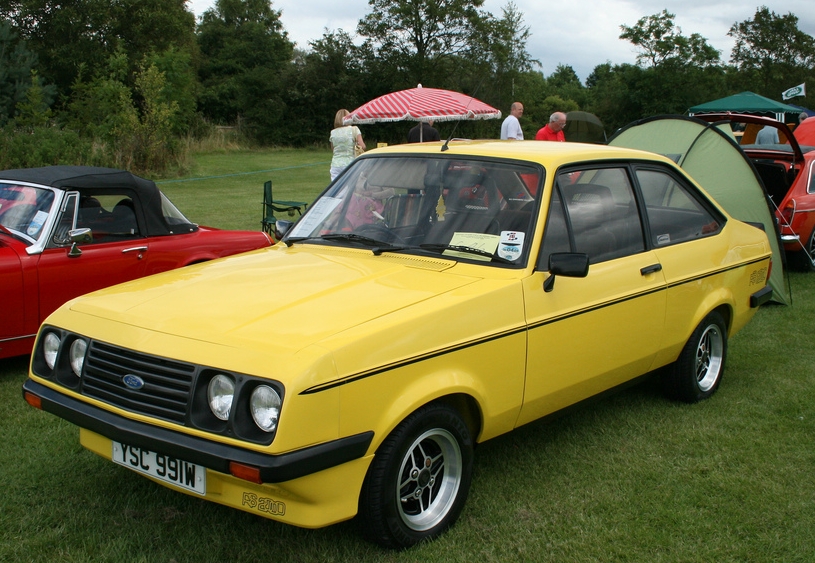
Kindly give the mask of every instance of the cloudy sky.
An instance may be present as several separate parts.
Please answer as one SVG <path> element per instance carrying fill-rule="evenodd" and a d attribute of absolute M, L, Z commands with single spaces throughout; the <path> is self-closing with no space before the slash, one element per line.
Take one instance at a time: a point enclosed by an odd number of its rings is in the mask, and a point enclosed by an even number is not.
<path fill-rule="evenodd" d="M 514 0 L 531 32 L 527 48 L 532 57 L 540 61 L 542 71 L 547 77 L 560 64 L 571 65 L 583 82 L 598 64 L 609 62 L 615 64 L 636 62 L 636 52 L 629 42 L 619 39 L 621 25 L 633 26 L 642 17 L 657 14 L 665 9 L 676 15 L 675 22 L 685 36 L 698 32 L 715 48 L 721 51 L 722 60 L 728 62 L 733 43 L 727 34 L 732 25 L 753 18 L 759 6 L 766 6 L 778 15 L 795 14 L 799 19 L 799 29 L 815 37 L 815 11 L 812 0 L 673 0 Z M 309 41 L 320 38 L 326 29 L 331 31 L 342 29 L 354 35 L 357 22 L 369 12 L 368 0 L 272 0 L 273 9 L 282 10 L 281 20 L 290 38 L 301 48 L 308 48 Z M 485 0 L 483 8 L 498 18 L 509 0 Z M 188 0 L 193 12 L 198 16 L 214 4 L 214 0 Z"/>

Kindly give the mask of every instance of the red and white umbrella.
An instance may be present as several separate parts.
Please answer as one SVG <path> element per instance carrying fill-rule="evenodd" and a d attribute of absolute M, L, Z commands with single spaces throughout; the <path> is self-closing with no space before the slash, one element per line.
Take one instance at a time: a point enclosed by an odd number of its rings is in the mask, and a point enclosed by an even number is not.
<path fill-rule="evenodd" d="M 424 88 L 419 84 L 418 87 L 386 94 L 364 104 L 347 115 L 343 120 L 346 125 L 350 125 L 397 121 L 443 121 L 489 119 L 496 119 L 502 116 L 501 111 L 477 99 L 455 91 L 432 88 Z"/>

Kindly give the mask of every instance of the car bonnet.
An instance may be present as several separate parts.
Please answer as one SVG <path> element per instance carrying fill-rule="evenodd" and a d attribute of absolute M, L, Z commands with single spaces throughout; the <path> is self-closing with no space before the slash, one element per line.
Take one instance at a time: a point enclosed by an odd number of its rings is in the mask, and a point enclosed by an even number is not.
<path fill-rule="evenodd" d="M 453 265 L 451 261 L 411 256 L 384 255 L 375 257 L 365 251 L 308 246 L 276 247 L 173 271 L 101 290 L 73 301 L 66 305 L 72 311 L 160 333 L 233 347 L 268 351 L 288 355 L 343 331 L 477 281 L 474 277 L 442 273 Z"/>

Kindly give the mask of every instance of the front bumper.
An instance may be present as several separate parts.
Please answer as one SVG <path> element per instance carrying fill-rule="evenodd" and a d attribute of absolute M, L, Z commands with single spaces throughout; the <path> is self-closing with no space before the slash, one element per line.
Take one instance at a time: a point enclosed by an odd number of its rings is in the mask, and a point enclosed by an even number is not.
<path fill-rule="evenodd" d="M 23 395 L 29 393 L 39 398 L 43 410 L 109 439 L 169 455 L 192 462 L 221 473 L 230 474 L 230 463 L 234 462 L 259 469 L 260 477 L 264 483 L 279 483 L 307 476 L 364 457 L 374 437 L 373 430 L 282 454 L 266 454 L 212 441 L 129 419 L 74 399 L 29 378 L 23 385 Z"/>

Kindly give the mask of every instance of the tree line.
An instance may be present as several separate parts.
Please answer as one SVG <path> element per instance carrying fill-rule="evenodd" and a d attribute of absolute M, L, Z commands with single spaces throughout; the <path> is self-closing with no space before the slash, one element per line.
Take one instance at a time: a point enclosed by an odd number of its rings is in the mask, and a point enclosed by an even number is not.
<path fill-rule="evenodd" d="M 369 0 L 369 10 L 353 31 L 327 30 L 304 49 L 295 48 L 271 0 L 219 0 L 197 20 L 182 0 L 65 0 L 55 3 L 32 0 L 0 0 L 0 125 L 4 133 L 0 146 L 0 168 L 62 163 L 96 164 L 154 173 L 171 169 L 183 160 L 188 139 L 208 136 L 216 126 L 236 127 L 244 140 L 261 145 L 325 146 L 336 110 L 351 109 L 387 92 L 423 85 L 466 92 L 506 112 L 515 100 L 524 102 L 526 134 L 530 139 L 553 111 L 585 110 L 598 115 L 610 132 L 636 119 L 655 114 L 685 113 L 692 105 L 746 90 L 775 98 L 788 87 L 815 79 L 815 39 L 799 29 L 795 14 L 780 15 L 759 6 L 752 19 L 734 23 L 727 34 L 736 41 L 728 62 L 699 34 L 684 35 L 668 10 L 642 18 L 632 25 L 620 24 L 620 38 L 632 43 L 638 51 L 637 64 L 604 63 L 596 66 L 583 84 L 566 62 L 546 77 L 525 47 L 531 32 L 523 13 L 510 0 L 497 17 L 483 9 L 483 0 Z M 456 125 L 458 137 L 495 137 L 496 123 L 470 122 Z M 374 141 L 404 142 L 405 124 L 376 125 Z"/>

